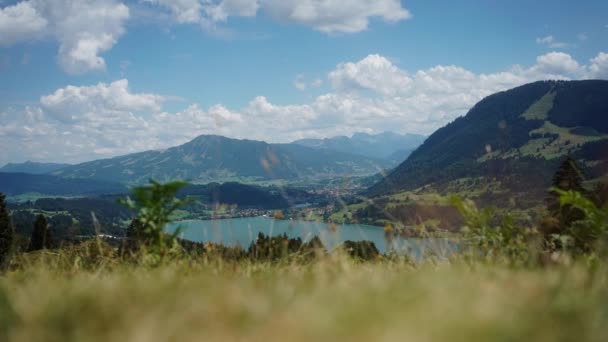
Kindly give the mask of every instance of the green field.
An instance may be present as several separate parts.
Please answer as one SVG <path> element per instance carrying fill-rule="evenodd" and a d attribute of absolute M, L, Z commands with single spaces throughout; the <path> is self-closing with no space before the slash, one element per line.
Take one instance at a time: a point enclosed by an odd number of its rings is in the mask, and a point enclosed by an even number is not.
<path fill-rule="evenodd" d="M 0 277 L 0 341 L 241 341 L 318 341 L 355 340 L 398 341 L 603 341 L 608 331 L 608 271 L 603 267 L 591 271 L 585 266 L 564 261 L 546 269 L 514 269 L 503 265 L 467 264 L 460 261 L 431 262 L 416 266 L 404 261 L 361 263 L 340 255 L 334 255 L 308 265 L 289 263 L 270 264 L 245 262 L 233 263 L 214 261 L 174 261 L 158 267 L 116 265 L 109 260 L 93 270 L 56 261 L 60 257 L 50 253 L 41 261 L 35 261 L 26 268 L 14 270 Z"/>

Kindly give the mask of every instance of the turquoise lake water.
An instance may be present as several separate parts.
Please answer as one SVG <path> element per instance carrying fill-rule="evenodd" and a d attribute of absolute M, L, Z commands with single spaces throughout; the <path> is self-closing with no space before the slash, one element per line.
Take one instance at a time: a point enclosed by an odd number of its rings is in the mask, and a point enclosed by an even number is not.
<path fill-rule="evenodd" d="M 326 248 L 331 250 L 341 243 L 347 240 L 355 241 L 368 240 L 373 242 L 381 253 L 385 253 L 387 249 L 387 242 L 385 238 L 383 228 L 374 226 L 354 224 L 333 225 L 338 228 L 332 232 L 327 223 L 302 221 L 278 220 L 261 217 L 252 217 L 248 218 L 242 218 L 215 220 L 194 220 L 175 222 L 168 226 L 167 231 L 172 232 L 180 226 L 184 229 L 181 237 L 188 240 L 199 242 L 212 242 L 229 246 L 239 245 L 246 249 L 256 238 L 259 232 L 272 236 L 276 236 L 285 233 L 291 238 L 300 237 L 305 241 L 309 240 L 318 235 Z M 420 257 L 429 249 L 440 255 L 449 255 L 454 249 L 455 244 L 447 239 L 414 239 L 396 238 L 393 242 L 393 249 L 399 253 L 408 253 L 416 257 Z"/>

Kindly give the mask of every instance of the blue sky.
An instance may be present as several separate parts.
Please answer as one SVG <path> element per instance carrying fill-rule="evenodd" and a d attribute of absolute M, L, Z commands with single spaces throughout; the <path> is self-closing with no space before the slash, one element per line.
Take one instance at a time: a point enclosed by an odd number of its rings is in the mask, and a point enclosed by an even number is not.
<path fill-rule="evenodd" d="M 328 0 L 108 0 L 88 1 L 50 0 L 0 1 L 0 124 L 0 141 L 9 151 L 0 152 L 0 162 L 31 160 L 75 162 L 179 144 L 198 135 L 214 133 L 236 137 L 282 142 L 305 137 L 322 137 L 364 131 L 372 133 L 387 130 L 427 134 L 464 113 L 476 102 L 491 93 L 536 80 L 552 78 L 575 79 L 608 77 L 608 1 L 468 1 Z"/>

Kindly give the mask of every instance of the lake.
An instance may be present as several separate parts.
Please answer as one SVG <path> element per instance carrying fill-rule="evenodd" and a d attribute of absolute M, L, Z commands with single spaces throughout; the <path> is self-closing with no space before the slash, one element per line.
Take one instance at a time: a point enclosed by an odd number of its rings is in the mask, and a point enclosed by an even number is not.
<path fill-rule="evenodd" d="M 199 242 L 211 242 L 231 246 L 239 245 L 246 248 L 256 239 L 259 231 L 266 235 L 275 236 L 285 233 L 291 238 L 301 237 L 303 241 L 307 241 L 316 236 L 320 238 L 327 249 L 331 250 L 341 243 L 347 240 L 355 241 L 368 240 L 373 242 L 381 253 L 385 253 L 387 249 L 387 242 L 385 238 L 383 228 L 374 226 L 355 224 L 334 225 L 337 229 L 330 230 L 328 223 L 317 222 L 282 220 L 277 220 L 261 217 L 242 218 L 215 220 L 193 220 L 174 222 L 167 227 L 167 232 L 174 232 L 179 226 L 184 229 L 181 237 L 188 240 Z M 455 243 L 447 239 L 437 238 L 430 239 L 402 238 L 395 238 L 393 242 L 393 249 L 399 253 L 407 253 L 418 258 L 429 249 L 442 255 L 449 255 L 454 249 Z"/>

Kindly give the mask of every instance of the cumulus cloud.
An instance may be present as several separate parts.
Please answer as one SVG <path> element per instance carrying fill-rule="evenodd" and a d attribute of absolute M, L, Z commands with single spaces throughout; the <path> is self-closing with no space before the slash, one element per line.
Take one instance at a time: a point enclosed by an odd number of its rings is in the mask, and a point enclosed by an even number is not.
<path fill-rule="evenodd" d="M 202 19 L 201 15 L 202 5 L 199 0 L 142 0 L 145 2 L 162 6 L 170 11 L 175 21 L 179 23 L 197 23 Z"/>
<path fill-rule="evenodd" d="M 40 104 L 57 118 L 63 121 L 80 121 L 83 116 L 90 115 L 95 116 L 99 113 L 113 113 L 120 117 L 126 113 L 147 111 L 152 112 L 157 112 L 161 110 L 161 106 L 165 98 L 161 96 L 152 94 L 132 94 L 128 88 L 128 80 L 124 79 L 107 84 L 103 82 L 93 86 L 69 86 L 57 90 L 52 94 L 41 97 Z"/>
<path fill-rule="evenodd" d="M 568 54 L 560 52 L 553 52 L 537 57 L 537 65 L 530 69 L 531 72 L 536 72 L 543 76 L 548 78 L 559 79 L 580 78 L 584 77 L 586 73 L 586 69 L 582 66 Z"/>
<path fill-rule="evenodd" d="M 141 0 L 145 3 L 153 4 L 170 12 L 171 16 L 176 23 L 183 24 L 198 24 L 207 29 L 213 29 L 216 22 L 225 22 L 230 17 L 252 17 L 256 15 L 259 7 L 259 0 L 161 0 Z"/>
<path fill-rule="evenodd" d="M 138 93 L 131 90 L 127 79 L 87 86 L 67 86 L 41 97 L 38 105 L 23 108 L 0 111 L 0 144 L 10 148 L 0 150 L 0 162 L 28 159 L 74 162 L 178 145 L 202 134 L 219 134 L 232 137 L 284 142 L 307 137 L 323 137 L 351 134 L 358 131 L 377 132 L 388 130 L 402 132 L 430 133 L 468 111 L 478 101 L 493 93 L 538 80 L 559 79 L 608 78 L 608 53 L 600 53 L 586 64 L 581 64 L 565 53 L 553 52 L 538 57 L 534 64 L 526 67 L 517 65 L 496 73 L 479 74 L 458 66 L 442 65 L 415 71 L 406 71 L 384 56 L 370 55 L 358 61 L 341 63 L 326 75 L 332 90 L 306 103 L 291 105 L 277 105 L 265 96 L 257 96 L 242 108 L 229 108 L 220 104 L 205 108 L 195 103 L 181 111 L 169 112 L 162 108 L 167 98 L 158 94 Z"/>
<path fill-rule="evenodd" d="M 99 55 L 112 48 L 125 31 L 124 25 L 129 16 L 129 7 L 116 0 L 26 0 L 13 5 L 0 9 L 0 46 L 8 46 L 17 43 L 46 38 L 53 39 L 59 42 L 58 60 L 62 68 L 70 73 L 82 73 L 93 70 L 102 70 L 106 68 L 105 60 Z"/>
<path fill-rule="evenodd" d="M 218 3 L 209 4 L 204 6 L 204 9 L 207 15 L 214 21 L 226 21 L 229 16 L 246 17 L 252 17 L 256 15 L 259 7 L 259 4 L 257 0 L 223 0 Z"/>
<path fill-rule="evenodd" d="M 589 68 L 590 72 L 590 77 L 600 79 L 608 79 L 608 53 L 600 52 L 596 57 L 591 60 L 591 64 Z"/>
<path fill-rule="evenodd" d="M 0 46 L 8 46 L 18 42 L 39 38 L 48 25 L 48 21 L 41 15 L 30 1 L 18 3 L 12 6 L 8 6 L 0 9 Z"/>
<path fill-rule="evenodd" d="M 351 33 L 363 31 L 368 28 L 370 18 L 374 17 L 379 18 L 387 22 L 396 22 L 411 18 L 410 12 L 402 6 L 400 0 L 378 0 L 372 1 L 362 0 L 262 0 L 261 7 L 277 20 L 309 26 L 319 31 L 327 33 Z"/>
<path fill-rule="evenodd" d="M 143 0 L 143 2 L 159 5 L 170 12 L 175 22 L 183 24 L 188 23 L 195 23 L 207 28 L 214 27 L 215 23 L 227 21 L 229 17 L 255 17 L 260 10 L 268 14 L 272 18 L 280 22 L 304 25 L 325 33 L 355 33 L 368 29 L 370 18 L 378 18 L 386 22 L 396 22 L 411 18 L 410 12 L 402 6 L 400 0 L 377 0 L 373 1 L 365 0 Z"/>
<path fill-rule="evenodd" d="M 77 74 L 106 69 L 106 64 L 102 54 L 116 45 L 119 39 L 126 31 L 125 25 L 130 16 L 129 7 L 120 0 L 22 0 L 13 5 L 3 6 L 0 2 L 0 48 L 20 43 L 43 39 L 52 39 L 59 43 L 58 60 L 61 67 L 68 73 Z M 154 10 L 160 9 L 177 24 L 197 24 L 210 32 L 223 33 L 229 32 L 218 27 L 217 23 L 225 22 L 231 17 L 255 17 L 260 10 L 266 12 L 269 17 L 281 22 L 304 25 L 325 33 L 354 33 L 368 29 L 370 18 L 378 18 L 386 22 L 397 22 L 411 17 L 410 12 L 402 6 L 399 0 L 190 0 L 138 0 L 152 6 Z"/>
<path fill-rule="evenodd" d="M 368 89 L 386 95 L 393 95 L 396 91 L 405 89 L 409 87 L 412 80 L 405 72 L 397 68 L 393 63 L 383 56 L 377 55 L 371 55 L 358 62 L 341 63 L 335 70 L 329 73 L 329 79 L 333 87 L 338 90 L 361 89 Z"/>

